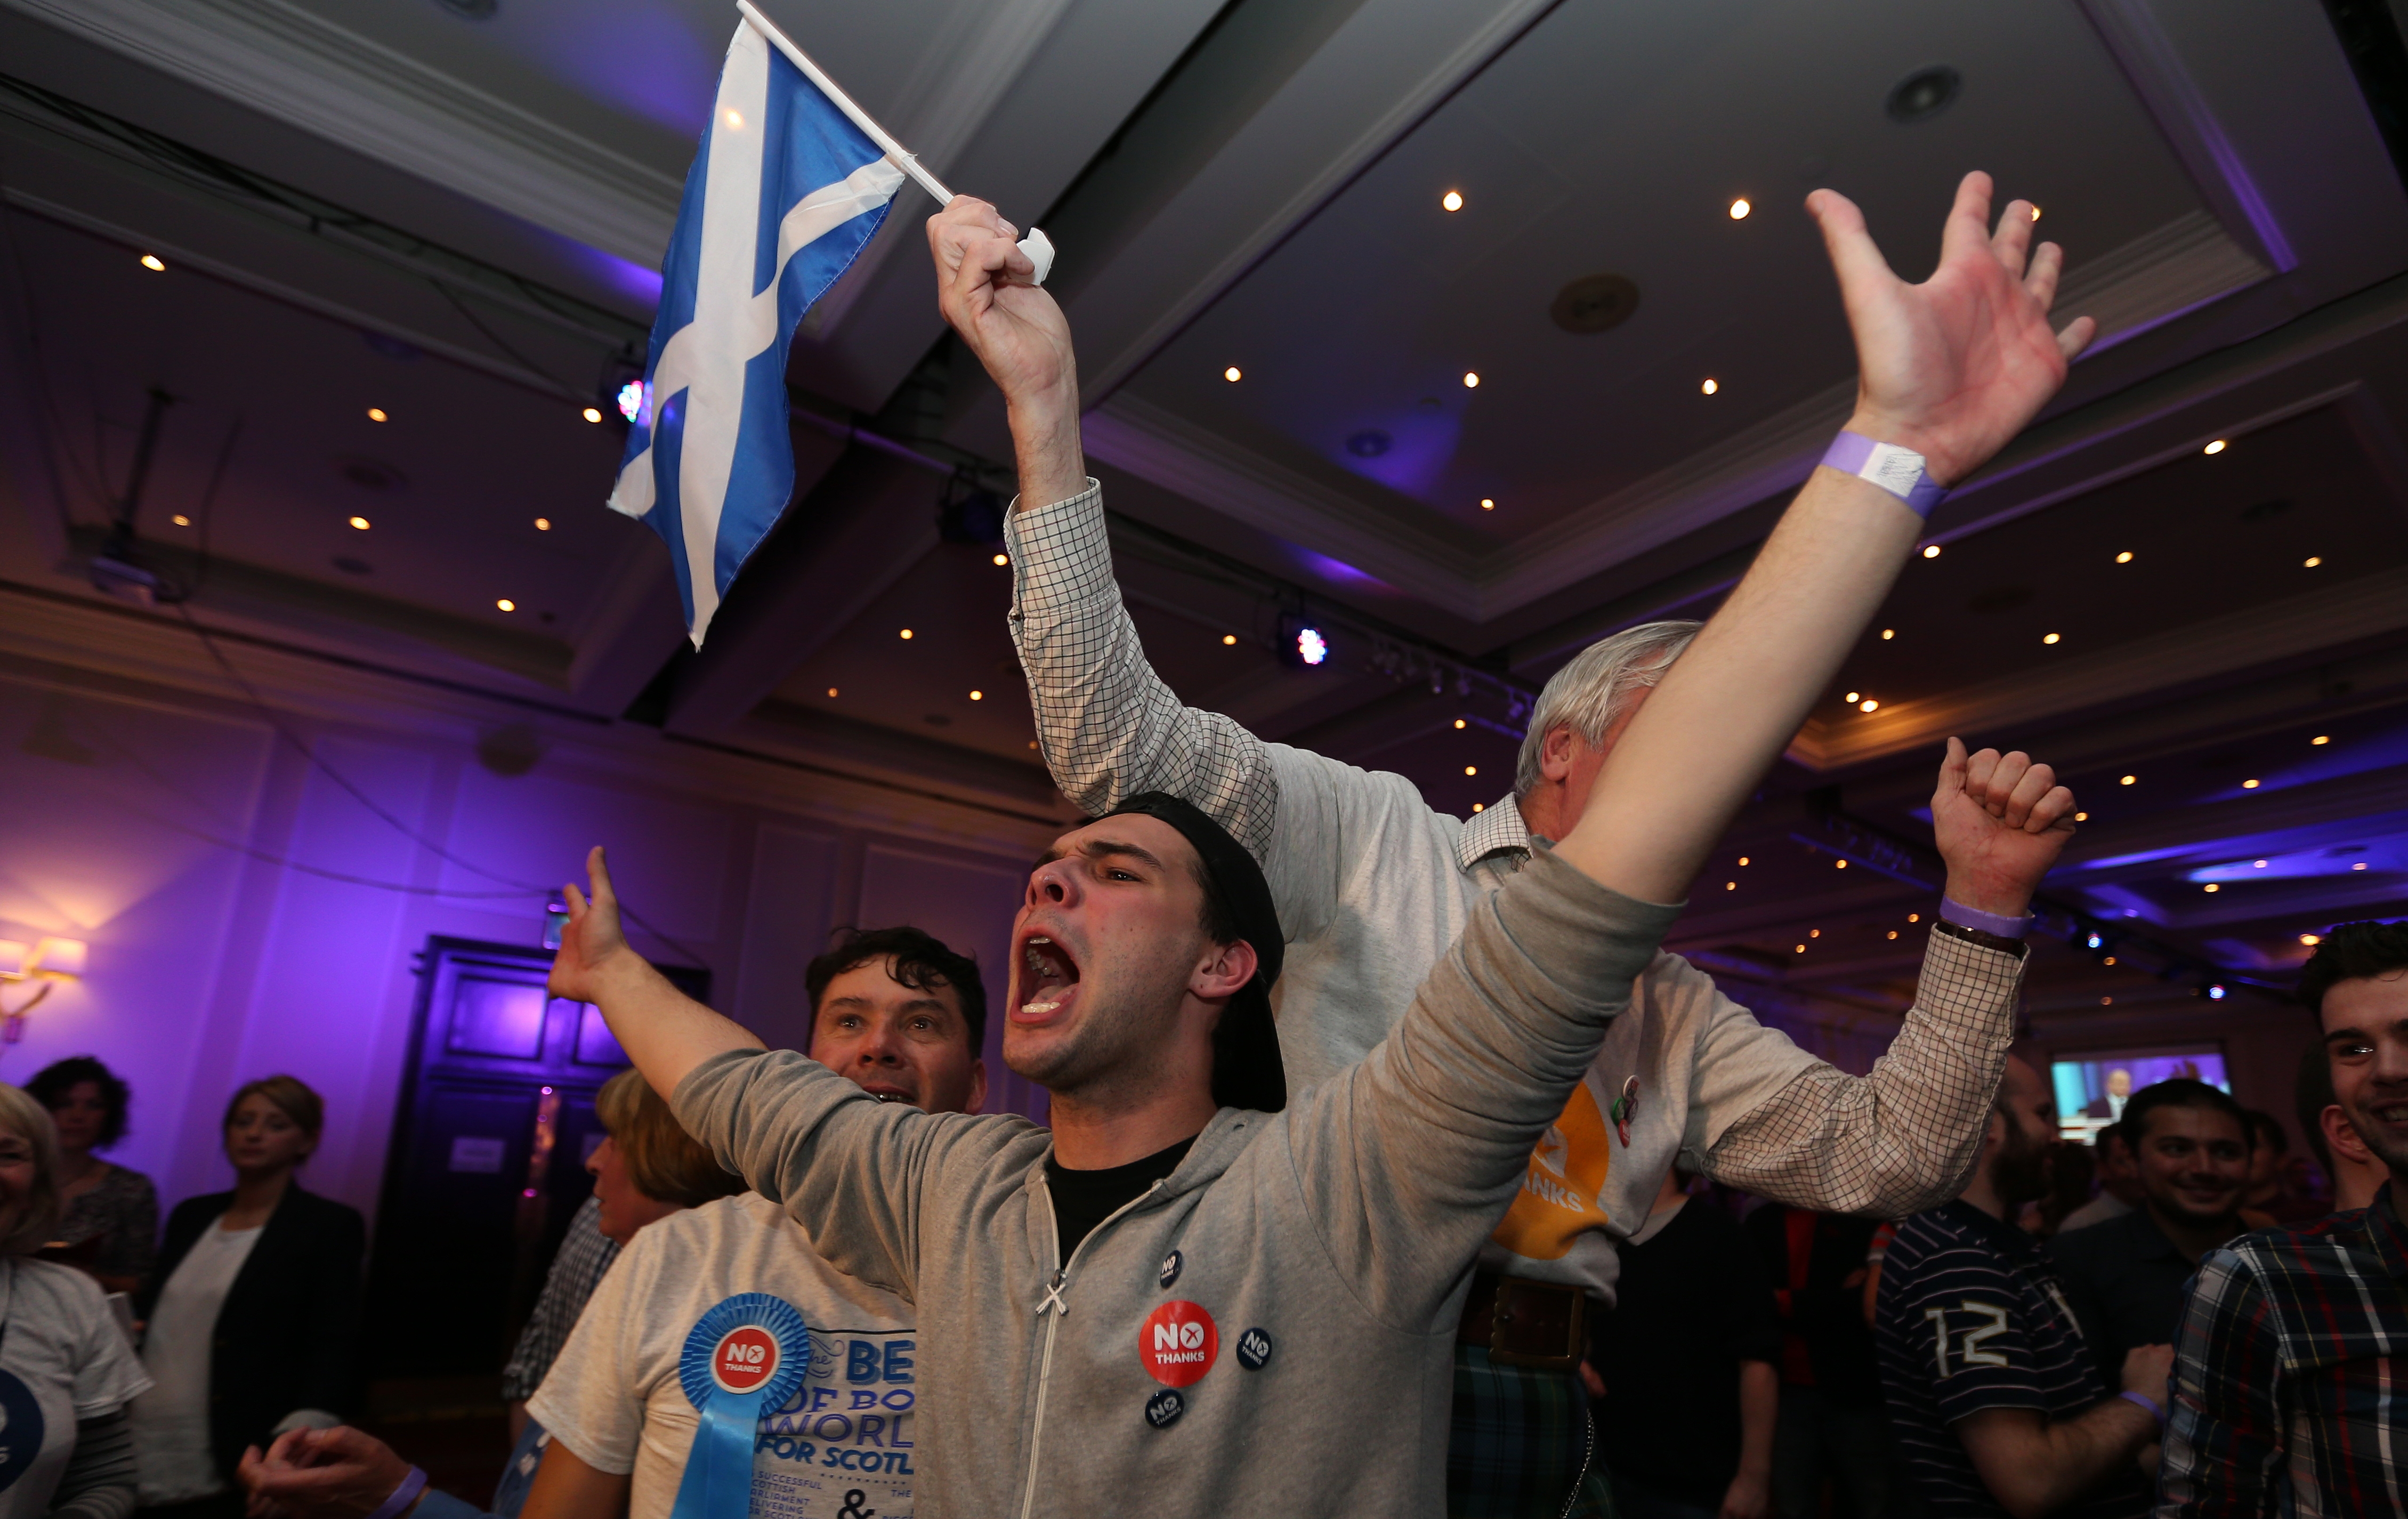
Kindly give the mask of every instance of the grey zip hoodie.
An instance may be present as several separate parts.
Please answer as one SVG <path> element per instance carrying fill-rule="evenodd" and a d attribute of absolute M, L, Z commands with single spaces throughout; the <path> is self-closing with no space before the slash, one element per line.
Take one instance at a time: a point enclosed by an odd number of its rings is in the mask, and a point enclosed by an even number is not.
<path fill-rule="evenodd" d="M 1441 1514 L 1452 1389 L 1452 1344 L 1474 1255 L 1520 1186 L 1534 1142 L 1565 1103 L 1678 910 L 1622 897 L 1546 853 L 1481 905 L 1393 1033 L 1359 1065 L 1293 1096 L 1283 1113 L 1221 1110 L 1173 1173 L 1113 1214 L 1062 1261 L 1042 1166 L 1050 1136 L 1019 1117 L 934 1114 L 875 1101 L 845 1079 L 793 1052 L 731 1053 L 702 1064 L 677 1088 L 672 1104 L 688 1129 L 764 1196 L 782 1202 L 834 1266 L 915 1299 L 919 1315 L 916 1512 L 925 1516 Z"/>

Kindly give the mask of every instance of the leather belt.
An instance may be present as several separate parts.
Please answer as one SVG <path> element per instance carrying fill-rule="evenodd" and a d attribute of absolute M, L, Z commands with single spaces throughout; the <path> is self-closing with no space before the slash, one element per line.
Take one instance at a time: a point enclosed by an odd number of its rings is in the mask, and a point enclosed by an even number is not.
<path fill-rule="evenodd" d="M 1585 1354 L 1585 1294 L 1583 1288 L 1476 1269 L 1457 1330 L 1458 1342 L 1484 1345 L 1497 1364 L 1570 1369 Z"/>

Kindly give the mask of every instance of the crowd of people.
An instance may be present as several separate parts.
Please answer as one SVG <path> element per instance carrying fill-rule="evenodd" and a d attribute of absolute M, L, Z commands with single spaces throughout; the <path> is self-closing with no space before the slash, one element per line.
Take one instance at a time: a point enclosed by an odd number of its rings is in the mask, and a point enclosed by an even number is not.
<path fill-rule="evenodd" d="M 1813 1057 L 1660 944 L 1690 879 L 1879 607 L 1940 494 L 2002 447 L 2055 392 L 2089 326 L 2050 327 L 2059 255 L 1976 174 L 1962 184 L 1929 281 L 1898 281 L 1844 198 L 1813 196 L 1859 351 L 1857 413 L 1710 623 L 1654 623 L 1599 641 L 1551 679 L 1535 708 L 1512 794 L 1467 821 L 1431 810 L 1410 783 L 1276 743 L 1180 702 L 1151 670 L 1115 584 L 1099 487 L 1084 471 L 1070 332 L 994 208 L 963 197 L 929 222 L 943 312 L 1007 399 L 1023 490 L 1008 523 L 1014 636 L 1054 778 L 1088 815 L 1034 867 L 1011 932 L 1002 1056 L 1050 1095 L 1051 1126 L 981 1113 L 987 997 L 980 966 L 912 927 L 850 933 L 809 967 L 810 1047 L 779 1051 L 681 993 L 628 946 L 601 849 L 570 902 L 551 991 L 597 1007 L 635 1065 L 602 1090 L 595 1182 L 504 1374 L 515 1443 L 491 1498 L 435 1492 L 406 1456 L 351 1424 L 363 1220 L 294 1184 L 324 1124 L 316 1096 L 288 1076 L 246 1084 L 224 1114 L 235 1189 L 179 1204 L 154 1256 L 150 1183 L 93 1155 L 123 1131 L 125 1088 L 90 1059 L 0 1093 L 0 1223 L 10 1296 L 0 1313 L 0 1513 L 192 1519 L 724 1519 L 996 1513 L 1626 1515 L 1631 1519 L 2378 1512 L 2400 1509 L 2390 1348 L 2408 1333 L 2408 1257 L 2387 1180 L 2408 1165 L 2408 925 L 2348 924 L 2327 935 L 2302 978 L 2319 1044 L 2300 1085 L 2303 1128 L 2374 1189 L 2346 1211 L 2292 1224 L 2251 1212 L 2281 1195 L 2280 1132 L 2197 1080 L 2109 1091 L 2106 1138 L 2067 1148 L 2050 1089 L 2014 1044 L 2032 894 L 2074 829 L 2074 797 L 2028 754 L 1947 744 L 1930 810 L 1946 879 L 1914 997 L 1886 1054 L 1861 1077 Z"/>

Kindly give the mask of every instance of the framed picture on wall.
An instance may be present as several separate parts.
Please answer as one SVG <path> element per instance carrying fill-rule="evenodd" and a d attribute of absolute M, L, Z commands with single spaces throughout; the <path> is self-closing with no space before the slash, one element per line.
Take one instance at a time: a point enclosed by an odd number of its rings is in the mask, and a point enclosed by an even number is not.
<path fill-rule="evenodd" d="M 2229 1095 L 2231 1088 L 2221 1041 L 2202 1041 L 2185 1045 L 2053 1053 L 2050 1071 L 2062 1135 L 2087 1143 L 2096 1131 L 2119 1118 L 2126 1099 L 2133 1093 L 2156 1082 L 2179 1077 L 2203 1082 Z"/>

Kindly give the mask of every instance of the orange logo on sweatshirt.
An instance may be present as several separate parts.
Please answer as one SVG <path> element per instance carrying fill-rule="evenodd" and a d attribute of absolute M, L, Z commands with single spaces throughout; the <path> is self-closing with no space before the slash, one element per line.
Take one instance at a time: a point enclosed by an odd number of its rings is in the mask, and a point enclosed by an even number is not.
<path fill-rule="evenodd" d="M 1608 1222 L 1599 1197 L 1610 1169 L 1609 1129 L 1585 1082 L 1576 1087 L 1563 1113 L 1546 1131 L 1530 1158 L 1522 1187 L 1493 1237 L 1497 1245 L 1533 1261 L 1561 1259 L 1570 1249 L 1575 1237 Z"/>

